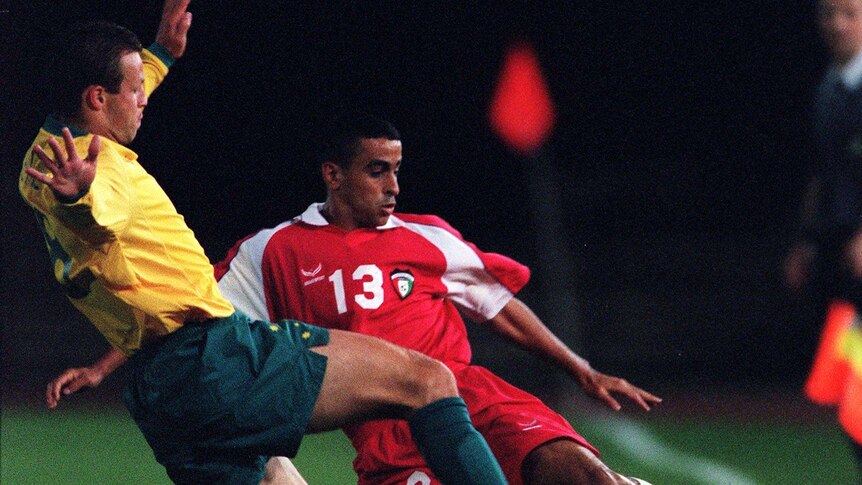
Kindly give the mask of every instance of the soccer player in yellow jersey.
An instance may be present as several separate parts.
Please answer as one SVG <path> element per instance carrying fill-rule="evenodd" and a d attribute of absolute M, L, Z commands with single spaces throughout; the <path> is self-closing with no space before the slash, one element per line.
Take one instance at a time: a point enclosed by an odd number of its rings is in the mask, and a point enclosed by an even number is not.
<path fill-rule="evenodd" d="M 110 371 L 128 359 L 131 367 L 124 397 L 127 407 L 168 475 L 177 483 L 257 484 L 263 477 L 268 456 L 294 456 L 304 433 L 328 430 L 375 417 L 407 418 L 413 438 L 434 471 L 445 483 L 491 485 L 506 482 L 484 439 L 473 428 L 450 371 L 440 362 L 372 337 L 336 330 L 326 330 L 295 321 L 257 322 L 236 311 L 219 293 L 211 266 L 203 250 L 160 186 L 125 145 L 136 137 L 149 96 L 165 76 L 171 64 L 184 53 L 191 20 L 187 0 L 166 0 L 155 44 L 145 51 L 132 32 L 110 23 L 84 23 L 71 30 L 48 70 L 52 80 L 52 111 L 25 156 L 19 183 L 20 194 L 34 209 L 46 241 L 56 277 L 71 302 L 98 328 L 115 350 L 99 363 Z"/>

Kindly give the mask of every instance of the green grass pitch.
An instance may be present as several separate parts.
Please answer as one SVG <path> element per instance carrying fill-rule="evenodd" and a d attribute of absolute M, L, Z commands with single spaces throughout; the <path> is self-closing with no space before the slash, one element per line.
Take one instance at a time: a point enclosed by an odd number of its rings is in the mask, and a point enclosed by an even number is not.
<path fill-rule="evenodd" d="M 809 425 L 696 420 L 642 419 L 633 422 L 653 441 L 639 444 L 642 450 L 631 450 L 631 430 L 612 426 L 607 422 L 576 417 L 576 428 L 600 449 L 606 462 L 614 468 L 627 474 L 645 478 L 657 485 L 688 485 L 721 483 L 734 477 L 751 484 L 803 484 L 826 483 L 837 485 L 858 483 L 849 449 L 837 427 L 824 424 Z M 29 408 L 4 408 L 0 422 L 0 483 L 5 485 L 46 484 L 170 484 L 166 474 L 156 462 L 138 430 L 124 409 L 109 406 L 99 410 L 66 406 L 54 411 Z M 339 431 L 306 437 L 295 463 L 311 485 L 338 485 L 356 483 L 351 464 L 353 453 L 350 444 Z"/>

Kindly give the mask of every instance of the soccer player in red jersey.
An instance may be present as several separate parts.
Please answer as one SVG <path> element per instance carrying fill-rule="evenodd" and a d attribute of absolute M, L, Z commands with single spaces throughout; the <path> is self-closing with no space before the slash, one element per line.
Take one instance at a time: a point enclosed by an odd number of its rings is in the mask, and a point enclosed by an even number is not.
<path fill-rule="evenodd" d="M 461 313 L 487 325 L 516 344 L 550 360 L 576 379 L 587 393 L 615 409 L 621 408 L 613 393 L 625 395 L 647 411 L 661 399 L 621 379 L 598 372 L 557 338 L 524 303 L 514 296 L 529 280 L 529 269 L 506 256 L 481 251 L 439 217 L 395 213 L 402 148 L 398 132 L 390 123 L 369 117 L 355 117 L 335 128 L 321 152 L 321 173 L 327 189 L 327 201 L 312 205 L 296 218 L 241 240 L 215 268 L 221 292 L 239 309 L 256 319 L 298 319 L 326 327 L 373 335 L 440 360 L 452 370 L 476 428 L 484 435 L 511 483 L 646 483 L 614 473 L 600 460 L 597 450 L 575 431 L 567 421 L 534 396 L 511 385 L 484 368 L 471 364 L 471 350 Z M 356 424 L 345 429 L 359 455 L 353 463 L 361 484 L 440 484 L 419 454 L 404 423 L 391 419 Z"/>

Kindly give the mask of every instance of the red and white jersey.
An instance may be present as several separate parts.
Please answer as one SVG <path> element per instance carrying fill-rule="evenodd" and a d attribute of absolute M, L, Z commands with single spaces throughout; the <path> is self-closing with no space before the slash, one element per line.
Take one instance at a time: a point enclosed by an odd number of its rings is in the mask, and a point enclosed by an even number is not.
<path fill-rule="evenodd" d="M 464 323 L 457 310 L 461 310 L 472 320 L 482 322 L 494 317 L 529 280 L 529 268 L 499 254 L 482 252 L 438 216 L 396 214 L 382 227 L 347 231 L 329 224 L 319 211 L 322 204 L 312 204 L 303 214 L 274 228 L 263 230 L 238 242 L 215 268 L 220 291 L 236 308 L 254 318 L 268 320 L 294 319 L 329 328 L 348 330 L 376 336 L 446 362 L 468 364 L 472 356 Z"/>

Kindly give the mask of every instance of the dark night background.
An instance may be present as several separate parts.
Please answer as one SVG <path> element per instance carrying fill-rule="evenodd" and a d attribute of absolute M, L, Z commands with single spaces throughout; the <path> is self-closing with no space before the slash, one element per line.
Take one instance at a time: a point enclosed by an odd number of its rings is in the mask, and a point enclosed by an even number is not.
<path fill-rule="evenodd" d="M 809 365 L 819 329 L 805 314 L 806 305 L 791 298 L 782 287 L 780 269 L 809 160 L 809 98 L 827 60 L 815 28 L 813 2 L 583 2 L 554 5 L 421 2 L 362 3 L 222 2 L 195 0 L 188 51 L 151 99 L 133 149 L 170 195 L 214 262 L 240 237 L 293 216 L 325 194 L 307 157 L 314 149 L 308 134 L 320 121 L 343 109 L 368 109 L 391 119 L 401 130 L 405 146 L 399 211 L 440 214 L 483 249 L 504 253 L 534 267 L 534 279 L 522 295 L 557 333 L 600 369 L 658 389 L 732 385 L 797 389 Z M 154 39 L 161 1 L 74 2 L 0 1 L 0 157 L 2 161 L 3 264 L 2 379 L 7 390 L 39 397 L 48 379 L 65 367 L 84 364 L 104 352 L 105 344 L 63 298 L 50 273 L 44 246 L 30 211 L 17 195 L 17 176 L 23 154 L 44 118 L 39 82 L 44 44 L 56 28 L 78 18 L 102 17 L 133 28 L 146 46 Z M 537 269 L 545 248 L 532 236 L 539 219 L 530 210 L 527 183 L 536 162 L 510 153 L 489 128 L 487 112 L 507 45 L 520 40 L 534 45 L 555 104 L 558 122 L 541 158 L 550 162 L 564 208 L 561 222 L 575 287 L 567 289 Z M 477 358 L 518 382 L 545 386 L 559 381 L 517 350 L 496 351 L 500 342 L 475 329 Z M 556 318 L 554 303 L 560 296 L 576 303 L 577 317 Z"/>

